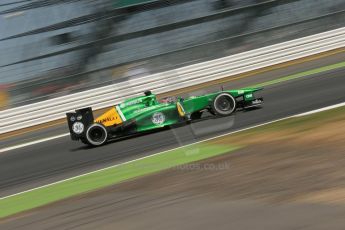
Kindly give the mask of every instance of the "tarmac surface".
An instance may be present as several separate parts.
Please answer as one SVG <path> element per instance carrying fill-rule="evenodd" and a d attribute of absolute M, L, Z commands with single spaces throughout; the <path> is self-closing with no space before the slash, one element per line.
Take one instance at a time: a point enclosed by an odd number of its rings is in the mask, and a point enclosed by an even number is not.
<path fill-rule="evenodd" d="M 81 143 L 71 141 L 68 136 L 6 152 L 0 154 L 0 196 L 2 197 L 81 174 L 162 151 L 217 135 L 263 123 L 288 116 L 339 103 L 345 102 L 345 68 L 342 68 L 269 86 L 257 95 L 265 98 L 264 108 L 246 112 L 237 112 L 234 116 L 218 119 L 211 119 L 174 129 L 162 131 L 138 137 L 112 143 L 96 148 L 87 148 Z M 345 60 L 345 54 L 342 53 L 325 58 L 261 74 L 255 76 L 224 84 L 224 88 L 238 88 L 274 79 L 307 70 L 340 62 Z M 67 132 L 67 127 L 64 125 L 6 139 L 1 141 L 1 147 L 5 147 Z M 211 86 L 192 94 L 199 94 L 219 90 L 220 86 Z"/>

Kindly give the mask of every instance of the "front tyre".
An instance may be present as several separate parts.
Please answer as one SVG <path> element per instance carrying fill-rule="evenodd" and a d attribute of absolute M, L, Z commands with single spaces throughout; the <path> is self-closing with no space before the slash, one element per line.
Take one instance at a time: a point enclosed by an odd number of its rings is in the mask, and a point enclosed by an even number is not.
<path fill-rule="evenodd" d="M 223 116 L 227 116 L 231 114 L 235 111 L 236 107 L 236 101 L 234 97 L 228 93 L 221 93 L 215 97 L 211 104 L 211 108 L 213 113 L 216 115 Z"/>
<path fill-rule="evenodd" d="M 93 123 L 95 124 L 90 125 L 87 130 L 86 133 L 86 138 L 85 142 L 86 142 L 90 145 L 95 146 L 99 146 L 103 144 L 107 141 L 108 135 L 106 128 L 101 124 L 97 123 Z"/>

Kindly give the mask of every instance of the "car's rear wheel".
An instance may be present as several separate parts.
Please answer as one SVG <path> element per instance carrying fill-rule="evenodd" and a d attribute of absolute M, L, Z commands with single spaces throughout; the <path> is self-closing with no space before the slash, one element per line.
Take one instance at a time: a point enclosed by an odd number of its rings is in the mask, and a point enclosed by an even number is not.
<path fill-rule="evenodd" d="M 231 114 L 235 111 L 236 107 L 236 101 L 234 97 L 228 93 L 221 93 L 215 97 L 211 104 L 211 108 L 213 113 L 220 116 L 227 116 Z"/>
<path fill-rule="evenodd" d="M 88 144 L 95 146 L 99 146 L 105 143 L 108 137 L 108 134 L 106 129 L 103 125 L 98 123 L 93 123 L 95 124 L 90 125 L 87 130 L 86 133 L 86 140 Z"/>

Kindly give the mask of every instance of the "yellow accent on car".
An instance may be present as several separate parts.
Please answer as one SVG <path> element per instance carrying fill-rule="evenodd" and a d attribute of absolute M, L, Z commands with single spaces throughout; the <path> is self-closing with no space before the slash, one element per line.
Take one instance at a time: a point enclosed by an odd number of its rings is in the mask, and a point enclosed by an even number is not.
<path fill-rule="evenodd" d="M 181 117 L 184 117 L 185 115 L 185 111 L 180 102 L 176 102 L 178 103 L 176 104 L 178 112 Z"/>
<path fill-rule="evenodd" d="M 120 116 L 114 107 L 112 108 L 97 118 L 96 117 L 95 122 L 103 124 L 105 126 L 111 126 L 121 124 L 123 122 Z"/>

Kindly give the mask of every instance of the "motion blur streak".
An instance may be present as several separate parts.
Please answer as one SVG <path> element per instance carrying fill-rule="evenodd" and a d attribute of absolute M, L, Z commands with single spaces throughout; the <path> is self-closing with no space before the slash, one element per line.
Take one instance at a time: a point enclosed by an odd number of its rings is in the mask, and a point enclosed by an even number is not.
<path fill-rule="evenodd" d="M 16 149 L 21 148 L 32 145 L 38 144 L 44 142 L 53 140 L 59 138 L 64 137 L 69 135 L 69 133 L 64 133 L 66 134 L 62 134 L 46 138 L 29 142 L 18 145 L 13 146 L 0 149 L 0 153 L 6 152 L 9 151 Z"/>
<path fill-rule="evenodd" d="M 248 127 L 234 131 L 220 135 L 205 139 L 185 145 L 182 145 L 178 147 L 154 154 L 119 164 L 104 168 L 91 172 L 90 172 L 70 178 L 60 181 L 38 187 L 25 191 L 3 197 L 0 197 L 0 200 L 4 199 L 32 191 L 53 185 L 77 178 L 97 172 L 112 168 L 117 167 L 121 165 L 133 162 L 154 156 L 158 155 L 163 154 L 168 151 L 174 150 L 196 144 L 208 141 L 222 137 L 241 132 L 271 124 L 275 123 L 289 119 L 293 117 L 297 117 L 306 116 L 312 114 L 329 110 L 345 106 L 345 102 L 334 105 L 314 110 L 304 113 L 294 115 L 271 121 Z M 0 153 L 24 147 L 31 145 L 38 144 L 43 142 L 52 140 L 69 135 L 70 134 L 63 134 L 57 136 L 36 141 L 24 144 L 3 149 L 0 149 Z"/>
<path fill-rule="evenodd" d="M 117 1 L 111 0 L 87 1 L 76 0 L 60 1 L 39 0 L 35 1 L 17 1 L 0 4 L 0 14 L 3 18 L 0 22 L 0 96 L 0 110 L 11 108 L 85 90 L 176 68 L 294 39 L 338 28 L 345 26 L 345 5 L 343 0 L 324 1 L 304 0 L 244 0 L 240 1 L 222 0 L 209 1 L 205 0 L 171 1 L 121 0 Z"/>
<path fill-rule="evenodd" d="M 233 125 L 230 129 L 208 133 L 203 132 L 199 135 L 198 129 L 208 127 L 215 127 L 227 121 L 227 118 L 207 120 L 193 124 L 192 129 L 188 126 L 177 128 L 172 131 L 168 130 L 143 136 L 112 143 L 98 148 L 85 148 L 82 144 L 71 142 L 67 136 L 13 150 L 5 154 L 0 154 L 0 193 L 2 197 L 86 173 L 139 158 L 170 149 L 234 131 L 305 112 L 345 102 L 343 68 L 304 78 L 267 86 L 261 94 L 265 99 L 264 109 L 252 111 L 249 113 L 239 112 L 235 115 Z M 257 76 L 260 80 L 264 79 L 277 78 L 277 71 L 284 77 L 291 70 L 296 71 L 296 66 L 281 70 L 277 70 L 273 73 L 267 73 Z M 41 134 L 45 136 L 50 132 L 52 137 L 66 132 L 66 127 L 64 126 L 54 132 L 43 130 Z M 241 79 L 245 85 L 258 83 L 258 78 Z M 208 91 L 219 90 L 217 85 L 204 89 Z M 223 85 L 228 88 L 241 82 Z M 26 138 L 32 139 L 34 134 L 25 134 Z M 328 58 L 336 63 L 340 60 Z M 11 143 L 10 139 L 3 143 Z M 326 62 L 324 60 L 313 62 Z"/>
<path fill-rule="evenodd" d="M 91 148 L 70 140 L 66 123 L 6 138 L 0 140 L 0 201 L 6 206 L 7 198 L 16 199 L 15 195 L 94 172 L 161 154 L 170 149 L 176 149 L 209 139 L 215 145 L 237 145 L 243 147 L 234 152 L 195 163 L 195 167 L 178 167 L 68 199 L 45 207 L 0 220 L 0 230 L 13 229 L 33 230 L 42 229 L 149 229 L 153 230 L 198 229 L 256 229 L 260 230 L 293 229 L 343 229 L 345 225 L 344 134 L 345 124 L 344 107 L 334 108 L 345 105 L 345 66 L 266 86 L 256 95 L 264 98 L 264 108 L 248 111 L 238 111 L 234 116 L 203 120 L 188 125 L 110 143 L 96 148 Z M 0 111 L 70 94 L 122 82 L 133 82 L 145 76 L 243 52 L 323 32 L 345 27 L 345 0 L 339 0 L 154 0 L 100 0 L 96 1 L 74 0 L 57 1 L 47 0 L 9 0 L 0 2 Z M 223 88 L 234 89 L 257 84 L 343 62 L 345 54 L 341 48 L 338 53 L 256 74 L 252 77 L 237 79 L 231 82 L 207 82 L 192 92 L 192 88 L 181 93 L 182 97 L 202 94 Z M 198 153 L 198 149 L 192 149 L 188 154 Z M 38 194 L 43 201 L 46 194 Z M 260 130 L 247 130 L 261 126 Z"/>

